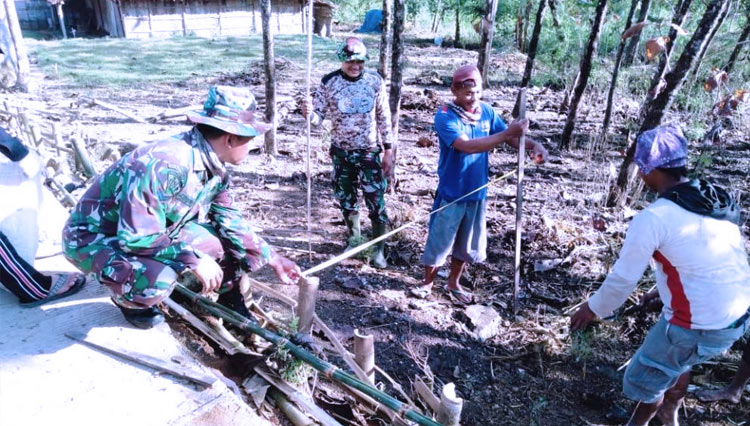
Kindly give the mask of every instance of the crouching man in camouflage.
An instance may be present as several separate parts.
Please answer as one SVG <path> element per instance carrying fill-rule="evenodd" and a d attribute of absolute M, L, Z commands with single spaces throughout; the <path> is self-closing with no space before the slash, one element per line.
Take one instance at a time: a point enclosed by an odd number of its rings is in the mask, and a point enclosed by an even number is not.
<path fill-rule="evenodd" d="M 355 37 L 349 37 L 340 46 L 337 54 L 342 63 L 341 68 L 324 76 L 310 107 L 310 100 L 302 99 L 299 106 L 305 118 L 312 113 L 311 124 L 318 125 L 327 117 L 332 123 L 330 152 L 334 168 L 334 193 L 342 211 L 349 233 L 347 250 L 359 244 L 361 240 L 358 207 L 358 191 L 362 190 L 372 225 L 374 238 L 385 234 L 388 221 L 384 197 L 387 184 L 386 178 L 391 172 L 394 161 L 393 141 L 391 134 L 391 119 L 384 81 L 378 73 L 364 68 L 364 62 L 368 59 L 367 50 L 363 42 Z M 372 262 L 375 267 L 382 268 L 387 266 L 384 251 L 384 242 L 377 244 Z"/>
<path fill-rule="evenodd" d="M 231 179 L 224 164 L 238 165 L 246 158 L 252 138 L 267 131 L 271 127 L 254 119 L 255 99 L 248 90 L 221 86 L 211 88 L 203 109 L 187 115 L 196 125 L 189 131 L 166 140 L 142 146 L 125 156 L 97 178 L 75 207 L 63 233 L 64 255 L 85 273 L 91 273 L 113 293 L 113 300 L 129 322 L 140 328 L 150 328 L 164 320 L 156 305 L 171 294 L 179 274 L 191 271 L 203 285 L 203 292 L 223 291 L 218 302 L 251 318 L 239 290 L 238 281 L 242 271 L 253 270 L 269 264 L 284 283 L 292 283 L 299 278 L 299 268 L 291 261 L 275 253 L 232 205 L 232 198 L 228 191 Z"/>

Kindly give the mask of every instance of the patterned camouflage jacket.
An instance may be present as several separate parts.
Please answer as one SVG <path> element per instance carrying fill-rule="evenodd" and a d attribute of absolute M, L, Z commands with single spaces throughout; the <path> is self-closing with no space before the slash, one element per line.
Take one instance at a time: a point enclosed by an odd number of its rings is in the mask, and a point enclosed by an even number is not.
<path fill-rule="evenodd" d="M 391 133 L 391 114 L 386 95 L 385 83 L 377 72 L 365 70 L 358 79 L 353 80 L 348 77 L 340 69 L 325 76 L 314 96 L 313 103 L 314 113 L 312 119 L 312 124 L 319 125 L 326 117 L 332 121 L 331 144 L 336 147 L 345 150 L 363 149 L 374 150 L 378 145 L 378 136 L 382 144 L 393 144 L 393 139 Z"/>
<path fill-rule="evenodd" d="M 266 264 L 273 255 L 272 249 L 232 205 L 232 198 L 228 191 L 229 177 L 224 166 L 197 129 L 192 130 L 163 141 L 143 146 L 129 153 L 98 177 L 76 206 L 66 226 L 66 231 L 73 239 L 91 244 L 115 236 L 120 249 L 127 253 L 150 257 L 169 265 L 179 272 L 195 266 L 204 254 L 179 239 L 180 230 L 187 222 L 196 221 L 201 224 L 209 224 L 215 231 L 228 255 L 240 261 L 243 268 L 255 270 Z M 91 241 L 91 234 L 97 234 L 96 240 Z"/>

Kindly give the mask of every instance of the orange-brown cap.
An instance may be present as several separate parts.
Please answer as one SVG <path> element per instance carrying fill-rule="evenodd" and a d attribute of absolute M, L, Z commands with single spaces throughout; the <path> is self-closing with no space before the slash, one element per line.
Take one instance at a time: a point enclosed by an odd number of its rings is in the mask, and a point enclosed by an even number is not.
<path fill-rule="evenodd" d="M 472 80 L 475 85 L 481 86 L 482 82 L 482 77 L 478 69 L 475 65 L 466 65 L 459 68 L 455 71 L 453 75 L 451 88 L 454 89 L 461 87 L 463 83 L 467 81 Z"/>

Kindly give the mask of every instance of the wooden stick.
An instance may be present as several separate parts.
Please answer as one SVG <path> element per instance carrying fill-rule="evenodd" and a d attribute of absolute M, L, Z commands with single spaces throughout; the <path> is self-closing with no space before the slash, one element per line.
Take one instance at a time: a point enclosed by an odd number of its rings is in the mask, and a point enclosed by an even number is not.
<path fill-rule="evenodd" d="M 234 342 L 230 342 L 222 335 L 205 323 L 192 313 L 171 299 L 167 298 L 163 301 L 168 307 L 216 343 L 225 351 L 230 355 L 234 355 L 239 352 L 249 354 L 252 352 L 238 341 L 239 346 L 235 345 Z"/>
<path fill-rule="evenodd" d="M 300 277 L 299 283 L 298 304 L 299 326 L 298 328 L 299 332 L 306 334 L 311 334 L 314 320 L 315 310 L 315 302 L 317 294 L 317 290 L 319 285 L 319 278 L 315 277 Z"/>
<path fill-rule="evenodd" d="M 360 333 L 358 329 L 354 329 L 354 358 L 356 362 L 362 369 L 365 373 L 369 382 L 374 385 L 375 383 L 375 373 L 374 368 L 375 364 L 374 337 L 370 334 L 366 335 Z"/>
<path fill-rule="evenodd" d="M 455 385 L 452 383 L 448 383 L 443 388 L 440 400 L 440 406 L 437 415 L 437 421 L 445 426 L 455 426 L 459 425 L 463 402 L 461 398 L 457 397 L 455 393 Z"/>
<path fill-rule="evenodd" d="M 440 399 L 437 398 L 430 389 L 424 382 L 421 377 L 415 375 L 414 388 L 417 393 L 430 408 L 433 412 L 437 413 L 440 407 Z"/>
<path fill-rule="evenodd" d="M 314 403 L 311 399 L 276 376 L 263 364 L 255 367 L 254 371 L 275 387 L 293 402 L 302 407 L 324 426 L 342 426 L 342 425 Z"/>
<path fill-rule="evenodd" d="M 88 99 L 91 103 L 110 110 L 114 111 L 123 115 L 139 123 L 146 124 L 147 121 L 135 115 L 116 106 L 100 100 L 96 99 Z"/>
<path fill-rule="evenodd" d="M 291 308 L 296 308 L 298 305 L 297 301 L 287 296 L 269 285 L 248 277 L 248 281 L 252 287 L 255 287 L 268 294 L 288 304 Z"/>
<path fill-rule="evenodd" d="M 173 363 L 169 363 L 160 359 L 143 354 L 133 352 L 120 349 L 109 348 L 86 340 L 84 334 L 68 332 L 64 335 L 71 339 L 79 342 L 85 345 L 136 363 L 142 365 L 185 379 L 203 386 L 210 387 L 217 379 L 215 376 L 193 371 Z"/>
<path fill-rule="evenodd" d="M 523 190 L 522 184 L 524 173 L 525 149 L 525 135 L 521 135 L 519 143 L 518 152 L 517 189 L 516 204 L 516 220 L 515 257 L 515 273 L 513 297 L 513 304 L 514 316 L 519 312 L 519 304 L 518 295 L 520 287 L 521 277 L 521 251 L 522 229 L 522 212 Z M 526 89 L 522 88 L 520 93 L 519 114 L 519 120 L 525 119 L 526 105 Z"/>
<path fill-rule="evenodd" d="M 296 405 L 289 401 L 284 394 L 275 388 L 272 387 L 268 392 L 268 396 L 275 401 L 278 408 L 294 426 L 310 426 L 318 424 L 313 421 L 298 409 Z"/>

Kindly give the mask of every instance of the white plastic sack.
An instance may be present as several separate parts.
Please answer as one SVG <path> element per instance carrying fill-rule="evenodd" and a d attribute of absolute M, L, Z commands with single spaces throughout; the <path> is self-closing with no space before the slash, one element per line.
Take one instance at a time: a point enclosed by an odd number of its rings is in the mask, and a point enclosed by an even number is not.
<path fill-rule="evenodd" d="M 13 162 L 3 155 L 0 155 L 0 231 L 7 237 L 21 257 L 33 266 L 38 244 L 38 214 L 42 198 L 41 160 L 35 152 L 31 151 L 24 159 L 18 162 Z"/>

